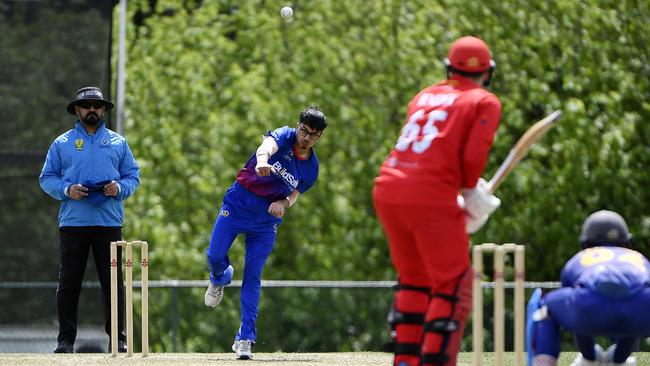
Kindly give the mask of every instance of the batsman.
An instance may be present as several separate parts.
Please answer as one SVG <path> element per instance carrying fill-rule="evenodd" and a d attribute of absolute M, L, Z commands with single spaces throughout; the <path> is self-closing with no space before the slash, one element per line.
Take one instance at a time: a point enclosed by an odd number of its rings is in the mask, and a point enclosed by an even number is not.
<path fill-rule="evenodd" d="M 439 365 L 455 365 L 466 320 L 471 310 L 472 284 L 468 234 L 477 231 L 500 204 L 500 200 L 492 194 L 482 176 L 501 116 L 501 103 L 495 95 L 485 89 L 489 85 L 495 65 L 485 41 L 468 35 L 457 40 L 451 46 L 446 59 L 447 79 L 420 91 L 409 103 L 406 122 L 396 143 L 381 167 L 373 188 L 373 199 L 376 211 L 389 243 L 392 262 L 399 277 L 389 320 L 393 330 L 394 366 Z"/>

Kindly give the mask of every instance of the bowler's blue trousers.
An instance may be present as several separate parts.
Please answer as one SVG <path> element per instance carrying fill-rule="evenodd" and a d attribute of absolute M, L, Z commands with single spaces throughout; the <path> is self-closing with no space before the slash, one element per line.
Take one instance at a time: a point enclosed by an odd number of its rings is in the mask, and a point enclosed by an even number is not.
<path fill-rule="evenodd" d="M 256 341 L 256 329 L 255 324 L 258 314 L 258 308 L 261 290 L 261 275 L 263 267 L 274 246 L 277 230 L 282 220 L 268 213 L 270 201 L 254 194 L 236 182 L 228 190 L 224 196 L 223 203 L 213 229 L 209 247 L 206 252 L 210 272 L 210 279 L 213 284 L 219 286 L 225 286 L 231 282 L 232 276 L 224 273 L 230 264 L 228 252 L 238 234 L 245 234 L 245 259 L 241 293 L 241 324 L 235 339 Z"/>

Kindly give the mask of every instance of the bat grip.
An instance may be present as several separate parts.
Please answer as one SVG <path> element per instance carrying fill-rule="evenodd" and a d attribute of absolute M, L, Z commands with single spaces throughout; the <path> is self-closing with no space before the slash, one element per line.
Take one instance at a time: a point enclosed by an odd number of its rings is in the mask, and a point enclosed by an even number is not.
<path fill-rule="evenodd" d="M 503 181 L 511 169 L 513 165 L 514 160 L 515 156 L 515 151 L 511 150 L 508 155 L 504 161 L 499 167 L 497 171 L 494 175 L 488 182 L 488 189 L 490 193 L 494 193 L 498 187 Z"/>

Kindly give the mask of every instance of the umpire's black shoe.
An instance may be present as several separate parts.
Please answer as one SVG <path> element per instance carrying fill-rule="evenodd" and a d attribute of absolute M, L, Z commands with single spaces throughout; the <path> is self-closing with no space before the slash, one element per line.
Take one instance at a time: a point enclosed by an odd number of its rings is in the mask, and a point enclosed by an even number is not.
<path fill-rule="evenodd" d="M 127 351 L 126 342 L 123 340 L 118 340 L 118 352 L 121 353 L 126 353 Z M 108 349 L 108 353 L 112 352 L 112 346 L 110 341 L 109 339 Z"/>
<path fill-rule="evenodd" d="M 72 342 L 64 341 L 60 341 L 59 340 L 58 345 L 54 351 L 54 353 L 74 353 L 74 346 Z"/>

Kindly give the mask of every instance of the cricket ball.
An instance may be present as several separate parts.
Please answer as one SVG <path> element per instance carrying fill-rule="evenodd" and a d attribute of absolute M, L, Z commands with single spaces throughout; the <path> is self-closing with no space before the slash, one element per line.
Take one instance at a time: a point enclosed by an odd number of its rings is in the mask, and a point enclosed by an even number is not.
<path fill-rule="evenodd" d="M 281 16 L 286 19 L 291 19 L 293 15 L 293 11 L 291 7 L 286 6 L 282 8 L 280 12 Z"/>

